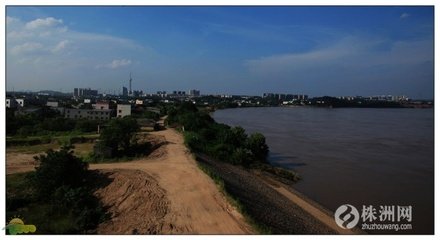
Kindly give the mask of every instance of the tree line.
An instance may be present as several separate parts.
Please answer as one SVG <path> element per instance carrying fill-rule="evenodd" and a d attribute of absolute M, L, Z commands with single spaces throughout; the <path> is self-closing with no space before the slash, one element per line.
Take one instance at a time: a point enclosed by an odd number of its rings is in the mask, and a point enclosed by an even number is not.
<path fill-rule="evenodd" d="M 168 125 L 182 129 L 184 136 L 185 144 L 193 151 L 206 154 L 216 159 L 238 165 L 249 166 L 253 164 L 266 163 L 269 150 L 264 136 L 260 133 L 253 133 L 248 135 L 242 127 L 231 127 L 224 124 L 216 123 L 207 111 L 199 111 L 195 105 L 186 102 L 169 108 L 167 112 L 167 116 L 166 122 Z"/>

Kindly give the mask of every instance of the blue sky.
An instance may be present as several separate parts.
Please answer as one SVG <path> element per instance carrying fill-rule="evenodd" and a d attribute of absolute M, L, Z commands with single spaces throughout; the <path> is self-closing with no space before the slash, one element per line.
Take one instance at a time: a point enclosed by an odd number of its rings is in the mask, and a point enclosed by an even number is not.
<path fill-rule="evenodd" d="M 434 77 L 433 7 L 136 7 L 7 7 L 7 90 L 37 90 L 48 89 L 69 92 L 75 87 L 90 87 L 105 92 L 120 92 L 128 83 L 129 72 L 133 74 L 133 87 L 147 92 L 198 89 L 205 93 L 218 93 L 260 95 L 264 92 L 303 93 L 313 96 L 330 95 L 379 95 L 383 94 L 406 95 L 415 98 L 432 98 Z"/>

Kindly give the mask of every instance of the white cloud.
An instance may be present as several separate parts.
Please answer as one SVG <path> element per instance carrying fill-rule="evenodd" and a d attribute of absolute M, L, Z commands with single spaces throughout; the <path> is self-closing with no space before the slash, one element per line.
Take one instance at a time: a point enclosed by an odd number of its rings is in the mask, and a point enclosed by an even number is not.
<path fill-rule="evenodd" d="M 119 59 L 121 60 L 113 60 L 111 64 L 110 65 L 111 68 L 113 69 L 121 67 L 130 65 L 131 64 L 131 60 L 123 59 Z"/>
<path fill-rule="evenodd" d="M 116 59 L 111 62 L 112 63 L 105 64 L 101 64 L 96 66 L 95 68 L 97 69 L 104 68 L 115 69 L 131 65 L 132 61 L 128 59 Z"/>
<path fill-rule="evenodd" d="M 400 16 L 400 19 L 404 19 L 410 17 L 410 14 L 406 13 L 402 13 Z"/>
<path fill-rule="evenodd" d="M 11 49 L 11 53 L 14 54 L 18 54 L 32 52 L 43 48 L 43 45 L 39 43 L 31 42 L 26 42 L 26 43 L 19 45 L 15 46 Z"/>
<path fill-rule="evenodd" d="M 11 24 L 20 21 L 16 18 L 15 18 L 7 16 L 6 18 L 6 22 L 7 24 Z"/>
<path fill-rule="evenodd" d="M 288 53 L 262 57 L 245 61 L 245 65 L 253 75 L 263 77 L 278 76 L 293 76 L 296 74 L 304 76 L 314 76 L 323 75 L 324 72 L 330 72 L 334 73 L 339 70 L 350 71 L 365 70 L 377 66 L 381 66 L 385 68 L 388 66 L 413 66 L 427 62 L 433 61 L 432 48 L 432 41 L 403 41 L 393 42 L 386 40 L 375 40 L 358 37 L 347 37 L 332 45 L 324 48 L 317 49 L 304 53 Z"/>
<path fill-rule="evenodd" d="M 142 62 L 151 50 L 142 46 L 130 39 L 101 34 L 80 32 L 69 29 L 65 26 L 62 19 L 49 17 L 26 22 L 16 18 L 9 18 L 6 31 L 6 41 L 7 82 L 18 88 L 27 89 L 39 89 L 51 86 L 78 87 L 93 87 L 98 85 L 97 79 L 116 79 L 119 72 L 109 71 L 107 69 L 121 69 L 134 63 Z M 96 71 L 95 65 L 105 63 L 100 67 L 101 71 Z"/>
<path fill-rule="evenodd" d="M 56 19 L 52 17 L 47 17 L 49 18 L 41 19 L 37 19 L 29 22 L 25 25 L 27 29 L 32 29 L 30 30 L 42 28 L 53 27 L 61 24 L 64 22 L 60 19 Z"/>
<path fill-rule="evenodd" d="M 56 53 L 61 51 L 66 48 L 66 47 L 70 42 L 68 40 L 64 40 L 60 42 L 52 49 L 52 52 Z"/>

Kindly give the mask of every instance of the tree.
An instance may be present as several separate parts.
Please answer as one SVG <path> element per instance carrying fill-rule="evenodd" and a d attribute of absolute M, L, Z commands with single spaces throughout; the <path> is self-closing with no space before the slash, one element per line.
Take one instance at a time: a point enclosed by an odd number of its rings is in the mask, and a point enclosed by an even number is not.
<path fill-rule="evenodd" d="M 48 150 L 45 155 L 40 155 L 33 158 L 38 162 L 32 183 L 36 190 L 37 197 L 41 199 L 49 199 L 52 194 L 59 188 L 63 186 L 71 188 L 79 187 L 83 185 L 86 177 L 88 165 L 79 158 L 73 155 L 72 146 L 64 146 L 58 151 Z"/>
<path fill-rule="evenodd" d="M 135 133 L 139 130 L 139 126 L 135 118 L 126 117 L 122 118 L 115 119 L 110 122 L 109 126 L 103 129 L 100 136 L 100 144 L 101 144 L 112 149 L 112 155 L 118 152 L 120 147 L 125 153 L 129 151 L 131 143 L 135 136 Z"/>
<path fill-rule="evenodd" d="M 249 149 L 256 160 L 261 162 L 265 162 L 267 161 L 267 157 L 269 150 L 267 149 L 269 149 L 266 143 L 264 135 L 260 133 L 252 133 L 248 138 L 246 142 L 247 148 Z"/>
<path fill-rule="evenodd" d="M 238 126 L 230 129 L 232 136 L 232 141 L 231 143 L 235 146 L 241 146 L 246 142 L 247 136 L 247 135 L 244 128 Z"/>
<path fill-rule="evenodd" d="M 248 166 L 251 162 L 253 160 L 252 158 L 252 154 L 248 149 L 242 148 L 236 148 L 232 154 L 230 158 L 231 158 L 230 160 L 233 164 L 240 165 Z"/>

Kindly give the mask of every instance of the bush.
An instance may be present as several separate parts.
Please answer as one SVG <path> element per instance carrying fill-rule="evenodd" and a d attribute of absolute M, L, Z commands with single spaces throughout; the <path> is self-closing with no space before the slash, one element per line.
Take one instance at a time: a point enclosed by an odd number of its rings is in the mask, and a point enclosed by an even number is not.
<path fill-rule="evenodd" d="M 202 139 L 200 135 L 194 132 L 184 132 L 184 141 L 188 148 L 194 151 L 198 151 L 203 150 L 203 148 Z"/>
<path fill-rule="evenodd" d="M 80 159 L 74 156 L 70 146 L 64 146 L 58 151 L 48 150 L 45 155 L 41 155 L 35 158 L 40 163 L 35 172 L 26 173 L 26 176 L 20 175 L 14 178 L 8 175 L 7 192 L 7 216 L 22 215 L 27 216 L 27 221 L 38 226 L 37 233 L 42 234 L 61 234 L 84 233 L 96 229 L 97 225 L 106 218 L 105 210 L 99 200 L 93 194 L 94 188 L 97 182 L 91 182 L 91 176 L 87 169 L 87 164 Z"/>
<path fill-rule="evenodd" d="M 266 142 L 264 135 L 260 133 L 255 133 L 250 135 L 246 142 L 247 147 L 251 152 L 255 159 L 260 162 L 266 162 L 267 156 L 269 151 Z"/>
<path fill-rule="evenodd" d="M 247 149 L 243 148 L 238 148 L 236 149 L 235 149 L 231 157 L 231 163 L 236 165 L 240 165 L 249 166 L 249 165 L 252 161 L 252 156 L 251 152 Z"/>
<path fill-rule="evenodd" d="M 160 118 L 160 114 L 159 114 L 155 112 L 150 111 L 146 111 L 143 113 L 143 117 L 148 119 L 152 119 L 156 121 L 158 121 Z"/>
<path fill-rule="evenodd" d="M 96 132 L 99 124 L 100 124 L 100 121 L 95 120 L 91 120 L 84 119 L 80 120 L 77 120 L 75 127 L 75 129 L 80 131 L 83 132 Z"/>
<path fill-rule="evenodd" d="M 63 117 L 60 117 L 56 118 L 48 118 L 43 120 L 39 125 L 41 129 L 49 131 L 72 131 L 75 127 L 75 120 L 71 119 L 61 118 Z"/>
<path fill-rule="evenodd" d="M 135 134 L 140 128 L 136 120 L 132 118 L 126 117 L 127 118 L 115 119 L 110 122 L 109 126 L 103 129 L 100 136 L 100 144 L 107 147 L 111 148 L 112 152 L 112 156 L 118 153 L 120 147 L 122 151 L 127 153 L 130 149 L 132 141 L 136 141 L 134 140 Z"/>
<path fill-rule="evenodd" d="M 81 187 L 84 183 L 87 171 L 88 165 L 79 158 L 73 155 L 72 146 L 63 146 L 60 151 L 47 150 L 46 155 L 42 155 L 34 157 L 38 164 L 33 179 L 33 185 L 36 190 L 38 199 L 48 199 L 58 188 L 63 186 L 72 188 Z"/>

